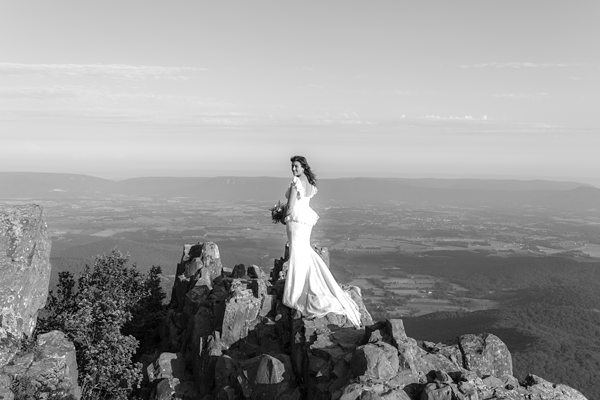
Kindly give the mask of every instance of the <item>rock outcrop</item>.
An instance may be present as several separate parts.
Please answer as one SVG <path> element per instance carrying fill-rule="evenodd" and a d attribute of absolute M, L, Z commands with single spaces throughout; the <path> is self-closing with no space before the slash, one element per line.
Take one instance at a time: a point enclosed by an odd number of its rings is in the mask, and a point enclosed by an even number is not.
<path fill-rule="evenodd" d="M 38 311 L 46 303 L 51 268 L 50 261 L 50 245 L 42 208 L 36 205 L 10 207 L 0 205 L 0 399 L 25 398 L 49 398 L 79 399 L 81 395 L 77 380 L 77 369 L 74 345 L 65 336 L 62 332 L 54 331 L 38 336 L 34 346 L 29 350 L 21 350 L 22 342 L 33 333 L 36 324 Z"/>
<path fill-rule="evenodd" d="M 34 205 L 10 207 L 0 206 L 0 289 L 0 336 L 9 335 L 19 340 L 24 336 L 30 336 L 36 324 L 38 310 L 44 306 L 47 297 L 51 266 L 49 260 L 51 244 L 47 234 L 46 226 L 41 207 Z"/>
<path fill-rule="evenodd" d="M 525 399 L 548 400 L 585 400 L 584 396 L 568 386 L 552 384 L 532 375 L 521 383 L 513 376 L 511 355 L 505 344 L 493 334 L 472 334 L 460 336 L 455 344 L 420 342 L 407 336 L 401 319 L 373 322 L 362 300 L 360 288 L 344 287 L 357 303 L 361 311 L 363 328 L 357 330 L 341 315 L 329 314 L 322 318 L 305 318 L 282 304 L 281 300 L 287 268 L 287 250 L 281 259 L 276 260 L 269 279 L 261 267 L 240 264 L 231 269 L 223 268 L 218 248 L 213 242 L 185 246 L 181 261 L 178 265 L 169 313 L 162 327 L 162 353 L 147 369 L 147 380 L 152 383 L 151 399 L 325 399 L 476 400 Z M 329 259 L 327 248 L 316 249 L 328 263 Z"/>

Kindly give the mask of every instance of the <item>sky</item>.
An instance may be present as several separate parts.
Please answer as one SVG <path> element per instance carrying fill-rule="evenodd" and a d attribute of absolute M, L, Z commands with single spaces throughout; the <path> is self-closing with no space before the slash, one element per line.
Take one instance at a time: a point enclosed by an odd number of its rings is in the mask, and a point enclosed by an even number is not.
<path fill-rule="evenodd" d="M 140 176 L 289 176 L 289 156 L 303 154 L 320 177 L 378 176 L 382 177 L 495 178 L 575 180 L 600 186 L 600 44 L 600 2 L 543 0 L 329 1 L 107 1 L 57 0 L 40 2 L 1 0 L 0 9 L 0 170 L 78 173 L 116 179 Z"/>

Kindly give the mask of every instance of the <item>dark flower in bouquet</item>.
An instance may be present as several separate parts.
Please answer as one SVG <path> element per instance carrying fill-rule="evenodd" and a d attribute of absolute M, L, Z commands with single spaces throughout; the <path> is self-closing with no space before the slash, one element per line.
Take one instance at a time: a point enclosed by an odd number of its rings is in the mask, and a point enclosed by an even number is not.
<path fill-rule="evenodd" d="M 271 208 L 270 209 L 273 223 L 281 223 L 285 225 L 286 224 L 285 219 L 287 212 L 287 205 L 285 204 L 280 201 L 279 201 Z"/>

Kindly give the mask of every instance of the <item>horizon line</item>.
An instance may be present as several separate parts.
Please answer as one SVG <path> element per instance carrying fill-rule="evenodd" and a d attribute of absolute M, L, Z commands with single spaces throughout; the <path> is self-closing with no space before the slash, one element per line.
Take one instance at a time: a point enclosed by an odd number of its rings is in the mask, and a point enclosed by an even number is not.
<path fill-rule="evenodd" d="M 460 180 L 479 181 L 508 181 L 531 182 L 537 181 L 561 183 L 573 183 L 598 188 L 600 189 L 600 185 L 582 182 L 575 178 L 546 178 L 488 177 L 434 177 L 430 176 L 424 177 L 379 176 L 340 176 L 334 177 L 319 178 L 319 180 L 338 180 L 361 179 L 394 180 L 431 180 L 454 181 Z M 192 176 L 172 175 L 155 175 L 135 176 L 124 178 L 111 178 L 85 173 L 59 172 L 21 171 L 8 171 L 0 170 L 0 174 L 24 174 L 67 175 L 87 177 L 115 182 L 122 182 L 135 179 L 157 179 L 161 178 L 174 179 L 209 179 L 232 178 L 262 178 L 281 179 L 288 178 L 288 176 L 248 175 L 207 175 L 203 176 L 197 175 Z"/>

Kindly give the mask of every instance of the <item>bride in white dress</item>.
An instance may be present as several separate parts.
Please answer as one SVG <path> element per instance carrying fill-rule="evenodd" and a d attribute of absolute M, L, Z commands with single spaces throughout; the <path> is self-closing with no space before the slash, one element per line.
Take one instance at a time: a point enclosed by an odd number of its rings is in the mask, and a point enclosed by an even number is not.
<path fill-rule="evenodd" d="M 317 192 L 315 178 L 305 158 L 301 156 L 295 156 L 291 158 L 293 179 L 286 193 L 288 200 L 287 214 L 285 218 L 287 234 L 289 245 L 289 264 L 283 297 L 283 303 L 287 306 L 298 310 L 306 317 L 321 317 L 329 313 L 344 314 L 354 326 L 359 327 L 361 316 L 357 305 L 348 294 L 338 284 L 322 259 L 313 249 L 310 243 L 310 237 L 312 228 L 319 218 L 315 211 L 309 205 L 310 200 Z"/>

